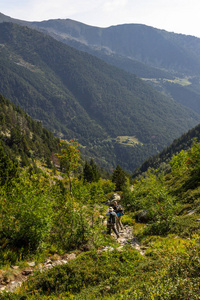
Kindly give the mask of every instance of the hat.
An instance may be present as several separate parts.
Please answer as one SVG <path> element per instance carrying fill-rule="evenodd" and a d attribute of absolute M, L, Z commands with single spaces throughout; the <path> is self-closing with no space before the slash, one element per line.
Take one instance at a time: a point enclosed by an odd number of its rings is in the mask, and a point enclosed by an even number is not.
<path fill-rule="evenodd" d="M 110 206 L 109 211 L 113 211 L 114 210 L 112 206 L 111 208 Z"/>

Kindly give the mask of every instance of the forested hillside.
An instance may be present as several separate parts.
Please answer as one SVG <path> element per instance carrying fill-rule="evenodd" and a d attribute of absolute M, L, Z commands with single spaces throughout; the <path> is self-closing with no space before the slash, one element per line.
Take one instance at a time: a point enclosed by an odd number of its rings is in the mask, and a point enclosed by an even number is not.
<path fill-rule="evenodd" d="M 184 150 L 184 151 L 189 149 L 193 143 L 195 141 L 199 142 L 200 140 L 200 125 L 197 125 L 196 127 L 190 130 L 179 138 L 174 140 L 169 146 L 164 149 L 158 154 L 151 157 L 142 164 L 139 168 L 134 171 L 133 176 L 134 177 L 138 176 L 145 172 L 149 169 L 156 169 L 168 171 L 170 170 L 170 166 L 169 162 L 171 161 L 173 155 L 175 155 L 180 152 Z"/>
<path fill-rule="evenodd" d="M 3 95 L 21 107 L 32 117 L 41 121 L 44 126 L 58 136 L 69 139 L 76 138 L 83 145 L 83 154 L 87 158 L 94 157 L 98 163 L 109 170 L 119 164 L 128 171 L 134 170 L 148 157 L 160 150 L 184 132 L 193 127 L 199 122 L 199 114 L 184 108 L 170 99 L 157 92 L 135 76 L 113 67 L 86 53 L 78 51 L 43 34 L 28 28 L 8 23 L 1 23 L 0 28 L 0 62 L 1 66 L 0 79 L 0 90 Z"/>
<path fill-rule="evenodd" d="M 199 77 L 200 55 L 200 39 L 195 37 L 166 31 L 140 24 L 125 24 L 103 28 L 94 27 L 75 21 L 68 19 L 64 20 L 60 19 L 50 20 L 39 22 L 29 22 L 13 19 L 0 13 L 0 22 L 11 22 L 30 27 L 35 28 L 52 36 L 58 40 L 80 50 L 87 52 L 96 56 L 111 64 L 123 69 L 144 79 L 158 90 L 171 97 L 175 100 L 199 113 L 200 93 Z"/>
<path fill-rule="evenodd" d="M 40 28 L 61 39 L 66 40 L 72 40 L 81 42 L 97 50 L 102 50 L 115 53 L 124 57 L 128 57 L 153 66 L 167 70 L 172 70 L 176 73 L 180 72 L 184 73 L 189 72 L 198 74 L 200 63 L 199 51 L 200 47 L 200 40 L 194 37 L 171 33 L 148 26 L 140 24 L 125 24 L 103 28 L 94 27 L 68 19 L 66 20 L 50 20 L 39 22 L 32 22 L 31 25 Z M 62 33 L 63 39 L 61 36 Z"/>
<path fill-rule="evenodd" d="M 43 127 L 41 122 L 33 120 L 28 114 L 24 113 L 20 107 L 17 107 L 12 103 L 1 95 L 0 96 L 0 143 L 2 148 L 6 155 L 8 155 L 9 159 L 23 167 L 31 166 L 32 164 L 35 165 L 36 161 L 39 160 L 46 164 L 51 164 L 52 156 L 54 153 L 58 151 L 58 147 L 59 139 L 54 136 L 53 134 Z M 5 172 L 6 175 L 6 170 L 2 170 L 2 174 Z"/>
<path fill-rule="evenodd" d="M 119 67 L 144 79 L 158 90 L 171 97 L 176 101 L 200 113 L 200 86 L 199 82 L 200 54 L 200 39 L 195 37 L 169 32 L 140 24 L 125 24 L 103 28 L 94 27 L 71 20 L 66 20 L 50 20 L 39 22 L 24 22 L 29 26 L 36 28 L 51 35 L 55 38 L 78 49 L 92 54 L 115 66 Z"/>

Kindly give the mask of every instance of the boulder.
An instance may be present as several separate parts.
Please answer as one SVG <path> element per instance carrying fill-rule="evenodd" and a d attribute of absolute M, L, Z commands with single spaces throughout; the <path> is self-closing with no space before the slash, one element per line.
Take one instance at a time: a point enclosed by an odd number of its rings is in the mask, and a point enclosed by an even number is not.
<path fill-rule="evenodd" d="M 136 214 L 135 217 L 135 218 L 137 222 L 146 223 L 149 221 L 149 215 L 148 210 L 142 210 Z"/>
<path fill-rule="evenodd" d="M 121 200 L 121 196 L 117 193 L 113 193 L 115 194 L 112 194 L 111 198 L 108 200 L 106 204 L 109 206 L 111 205 L 112 206 L 115 200 L 116 201 L 117 201 L 118 204 Z"/>

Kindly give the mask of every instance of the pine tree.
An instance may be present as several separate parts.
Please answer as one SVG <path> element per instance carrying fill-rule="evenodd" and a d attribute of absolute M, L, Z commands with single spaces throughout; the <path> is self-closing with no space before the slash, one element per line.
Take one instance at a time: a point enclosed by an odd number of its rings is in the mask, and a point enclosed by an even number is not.
<path fill-rule="evenodd" d="M 85 181 L 90 182 L 97 182 L 100 178 L 100 173 L 98 172 L 96 164 L 95 164 L 93 159 L 91 159 L 89 164 L 86 160 L 85 165 L 83 171 L 83 177 Z"/>
<path fill-rule="evenodd" d="M 96 182 L 100 179 L 100 173 L 98 172 L 97 167 L 93 159 L 90 160 L 90 164 L 92 171 L 93 177 L 93 181 Z"/>
<path fill-rule="evenodd" d="M 113 173 L 112 178 L 112 182 L 116 183 L 115 184 L 115 189 L 116 191 L 120 191 L 122 190 L 124 185 L 125 185 L 126 179 L 125 171 L 122 169 L 120 165 L 117 165 L 117 166 Z"/>
<path fill-rule="evenodd" d="M 14 162 L 6 155 L 2 146 L 0 144 L 0 186 L 2 186 L 9 185 L 12 181 L 12 179 L 17 177 L 18 169 L 18 167 L 16 163 L 12 163 Z"/>

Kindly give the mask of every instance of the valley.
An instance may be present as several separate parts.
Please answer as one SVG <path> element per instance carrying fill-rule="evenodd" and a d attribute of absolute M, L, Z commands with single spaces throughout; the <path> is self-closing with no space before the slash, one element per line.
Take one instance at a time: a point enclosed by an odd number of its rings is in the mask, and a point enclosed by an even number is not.
<path fill-rule="evenodd" d="M 141 24 L 127 24 L 101 28 L 89 26 L 72 20 L 50 20 L 39 22 L 28 22 L 11 18 L 0 13 L 0 253 L 0 299 L 5 300 L 69 300 L 92 300 L 96 299 L 113 300 L 129 299 L 140 300 L 194 300 L 199 299 L 200 251 L 200 75 L 200 39 L 168 32 Z M 118 233 L 113 234 L 119 220 L 114 213 L 110 219 L 110 207 L 114 205 L 114 199 L 124 213 L 121 218 L 123 226 Z"/>
<path fill-rule="evenodd" d="M 192 85 L 186 85 L 187 81 L 182 81 L 182 86 L 176 84 L 178 76 L 173 79 L 171 74 L 167 78 L 165 73 L 157 68 L 157 72 L 164 75 L 162 82 L 163 88 L 160 92 L 155 89 L 156 85 L 152 87 L 135 75 L 103 61 L 93 55 L 80 51 L 34 29 L 11 23 L 0 23 L 0 29 L 1 33 L 0 42 L 5 45 L 0 52 L 0 63 L 1 67 L 0 88 L 2 95 L 18 105 L 33 118 L 39 120 L 47 129 L 52 131 L 55 136 L 65 139 L 75 138 L 84 148 L 82 154 L 87 161 L 92 157 L 100 165 L 108 171 L 112 170 L 118 163 L 128 172 L 132 172 L 151 156 L 159 152 L 186 131 L 198 124 L 200 117 L 200 111 L 192 109 L 198 101 L 198 91 L 196 87 L 194 101 L 190 101 L 190 110 L 187 104 L 187 97 L 194 96 Z M 117 143 L 117 136 L 134 136 L 140 143 L 135 144 L 134 140 L 125 141 L 121 137 Z M 188 96 L 183 98 L 178 96 L 185 91 L 177 90 L 177 85 L 186 90 Z M 147 71 L 148 67 L 143 68 L 144 64 L 137 62 L 136 66 Z M 134 144 L 138 147 L 129 147 Z M 152 73 L 156 68 L 151 68 Z M 173 92 L 174 98 L 170 97 Z"/>

